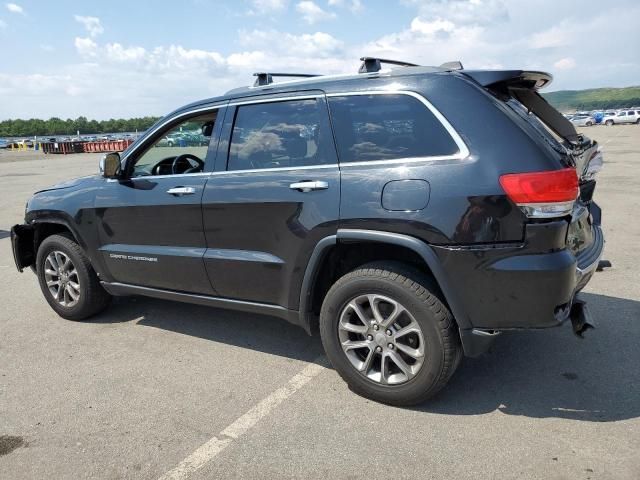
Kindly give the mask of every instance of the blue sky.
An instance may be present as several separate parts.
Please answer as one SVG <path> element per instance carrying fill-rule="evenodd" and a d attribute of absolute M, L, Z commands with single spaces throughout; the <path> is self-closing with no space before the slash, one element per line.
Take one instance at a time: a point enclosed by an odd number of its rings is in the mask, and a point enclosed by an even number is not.
<path fill-rule="evenodd" d="M 361 55 L 378 55 L 432 65 L 460 59 L 467 68 L 526 68 L 550 71 L 555 77 L 551 90 L 640 84 L 640 31 L 630 19 L 640 19 L 640 2 L 636 0 L 609 2 L 602 0 L 387 0 L 183 0 L 179 2 L 108 1 L 0 1 L 0 118 L 46 118 L 50 116 L 102 118 L 165 114 L 179 105 L 201 98 L 214 96 L 234 87 L 251 83 L 251 72 L 265 69 L 319 73 L 338 73 L 356 71 Z"/>

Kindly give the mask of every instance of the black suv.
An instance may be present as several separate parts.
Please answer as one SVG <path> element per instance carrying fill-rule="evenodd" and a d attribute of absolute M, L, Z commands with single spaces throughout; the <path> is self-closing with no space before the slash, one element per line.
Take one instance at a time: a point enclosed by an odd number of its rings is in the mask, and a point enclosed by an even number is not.
<path fill-rule="evenodd" d="M 273 315 L 320 334 L 330 362 L 355 392 L 385 403 L 404 405 L 423 401 L 444 386 L 464 356 L 479 356 L 502 331 L 556 326 L 570 319 L 577 334 L 591 325 L 584 303 L 576 297 L 595 271 L 603 249 L 599 207 L 592 201 L 596 174 L 603 164 L 597 143 L 584 137 L 537 93 L 552 77 L 543 72 L 467 70 L 457 63 L 426 67 L 366 57 L 358 74 L 302 78 L 274 83 L 275 74 L 258 74 L 255 85 L 186 106 L 160 120 L 122 154 L 108 153 L 101 161 L 100 174 L 67 182 L 36 193 L 27 203 L 25 224 L 12 227 L 13 252 L 18 269 L 33 267 L 49 305 L 65 319 L 83 320 L 105 309 L 112 295 L 140 295 Z M 167 146 L 166 139 L 178 134 L 207 140 Z"/>

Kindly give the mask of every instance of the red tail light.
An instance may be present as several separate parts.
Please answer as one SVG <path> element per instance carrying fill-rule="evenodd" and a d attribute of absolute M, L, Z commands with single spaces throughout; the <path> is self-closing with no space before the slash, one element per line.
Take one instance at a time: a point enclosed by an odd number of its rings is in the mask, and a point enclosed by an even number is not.
<path fill-rule="evenodd" d="M 562 216 L 571 212 L 573 204 L 579 193 L 578 177 L 574 168 L 566 168 L 561 170 L 502 175 L 499 180 L 508 197 L 516 204 L 524 209 L 526 214 L 532 217 L 549 217 Z"/>

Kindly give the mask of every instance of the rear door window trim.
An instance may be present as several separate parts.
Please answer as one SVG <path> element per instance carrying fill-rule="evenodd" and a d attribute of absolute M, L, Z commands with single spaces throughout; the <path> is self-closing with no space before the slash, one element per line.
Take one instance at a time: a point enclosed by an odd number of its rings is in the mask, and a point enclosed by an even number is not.
<path fill-rule="evenodd" d="M 430 111 L 451 137 L 458 148 L 458 152 L 448 155 L 421 156 L 391 159 L 387 159 L 364 161 L 339 162 L 340 166 L 356 166 L 377 165 L 398 164 L 437 161 L 461 160 L 466 158 L 470 155 L 470 151 L 458 133 L 448 121 L 444 115 L 423 96 L 416 92 L 404 90 L 370 90 L 368 91 L 334 92 L 326 94 L 326 98 L 336 97 L 359 96 L 382 95 L 404 95 L 412 97 L 418 100 Z"/>

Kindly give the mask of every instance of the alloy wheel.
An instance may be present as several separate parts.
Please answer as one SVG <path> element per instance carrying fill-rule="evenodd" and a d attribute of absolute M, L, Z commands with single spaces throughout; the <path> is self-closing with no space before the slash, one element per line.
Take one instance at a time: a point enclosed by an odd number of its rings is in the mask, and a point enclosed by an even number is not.
<path fill-rule="evenodd" d="M 408 310 L 397 301 L 379 294 L 365 294 L 354 298 L 347 303 L 340 314 L 338 326 L 338 335 L 343 351 L 354 368 L 361 374 L 373 382 L 384 385 L 396 385 L 408 382 L 418 373 L 423 365 L 425 356 L 425 343 L 421 327 Z"/>
<path fill-rule="evenodd" d="M 80 283 L 77 271 L 73 263 L 68 255 L 61 251 L 55 250 L 48 254 L 44 263 L 44 274 L 47 287 L 54 300 L 61 305 L 68 308 L 75 306 L 78 302 L 80 298 Z"/>

